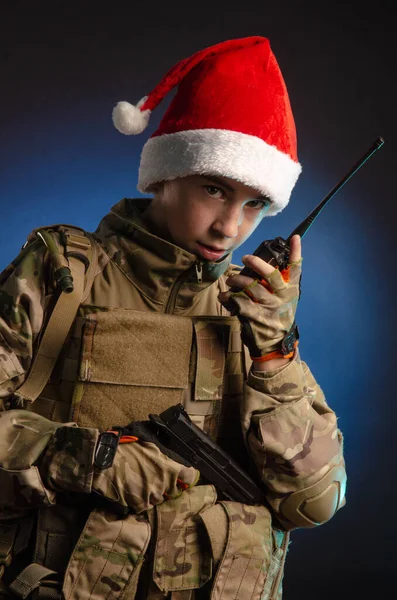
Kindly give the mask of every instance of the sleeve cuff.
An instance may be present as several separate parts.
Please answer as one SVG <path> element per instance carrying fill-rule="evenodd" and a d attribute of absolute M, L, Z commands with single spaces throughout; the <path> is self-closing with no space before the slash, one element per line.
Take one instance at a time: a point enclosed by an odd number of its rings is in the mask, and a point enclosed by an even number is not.
<path fill-rule="evenodd" d="M 305 377 L 298 352 L 297 351 L 294 357 L 288 364 L 266 372 L 261 372 L 250 370 L 247 381 L 248 386 L 262 393 L 272 396 L 277 397 L 279 401 L 290 400 L 294 400 L 300 398 L 305 391 L 306 387 L 305 381 Z"/>
<path fill-rule="evenodd" d="M 97 429 L 64 426 L 57 430 L 46 451 L 40 470 L 43 480 L 52 490 L 85 493 L 90 493 L 92 484 L 94 455 L 99 434 Z"/>

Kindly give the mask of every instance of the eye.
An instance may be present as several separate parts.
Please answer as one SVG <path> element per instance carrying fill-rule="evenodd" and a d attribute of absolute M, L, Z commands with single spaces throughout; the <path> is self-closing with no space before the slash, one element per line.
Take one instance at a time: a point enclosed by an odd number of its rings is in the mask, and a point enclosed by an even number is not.
<path fill-rule="evenodd" d="M 209 185 L 205 185 L 204 188 L 210 196 L 215 198 L 219 198 L 219 199 L 225 196 L 225 192 L 222 189 L 215 186 Z"/>
<path fill-rule="evenodd" d="M 246 205 L 255 210 L 259 210 L 259 211 L 263 210 L 268 211 L 271 205 L 271 201 L 266 199 L 263 200 L 253 200 L 249 201 Z"/>

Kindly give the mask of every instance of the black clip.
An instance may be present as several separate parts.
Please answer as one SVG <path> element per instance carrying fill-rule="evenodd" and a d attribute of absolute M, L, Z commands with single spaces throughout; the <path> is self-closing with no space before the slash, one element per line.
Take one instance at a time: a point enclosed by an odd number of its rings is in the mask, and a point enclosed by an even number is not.
<path fill-rule="evenodd" d="M 296 346 L 296 341 L 299 340 L 299 331 L 295 321 L 292 326 L 283 339 L 281 343 L 281 351 L 284 356 L 293 352 Z"/>
<path fill-rule="evenodd" d="M 109 430 L 101 433 L 99 437 L 95 453 L 94 466 L 100 469 L 106 469 L 112 466 L 117 449 L 121 433 L 120 431 Z"/>

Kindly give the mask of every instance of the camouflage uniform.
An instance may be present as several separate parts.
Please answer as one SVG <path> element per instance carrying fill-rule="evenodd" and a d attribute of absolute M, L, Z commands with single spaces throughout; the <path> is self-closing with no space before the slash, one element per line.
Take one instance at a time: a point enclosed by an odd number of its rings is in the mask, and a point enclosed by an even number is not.
<path fill-rule="evenodd" d="M 123 200 L 102 220 L 94 236 L 99 244 L 96 271 L 52 375 L 39 398 L 24 410 L 5 412 L 0 420 L 0 484 L 3 491 L 0 503 L 0 533 L 4 551 L 0 558 L 5 568 L 0 597 L 13 597 L 6 588 L 29 562 L 45 566 L 38 593 L 58 593 L 62 586 L 62 598 L 115 597 L 190 600 L 201 586 L 201 597 L 281 599 L 281 580 L 290 529 L 313 526 L 331 518 L 314 508 L 309 519 L 294 498 L 320 484 L 319 492 L 327 494 L 329 487 L 320 488 L 330 472 L 336 470 L 343 481 L 342 437 L 334 415 L 306 364 L 296 355 L 287 366 L 265 373 L 252 372 L 248 355 L 241 346 L 239 320 L 230 316 L 217 299 L 219 291 L 226 291 L 225 278 L 239 269 L 230 264 L 230 256 L 217 263 L 202 263 L 193 255 L 149 233 L 140 216 L 148 200 Z M 248 469 L 255 468 L 267 489 L 267 506 L 248 506 L 218 499 L 213 485 L 198 485 L 148 511 L 121 518 L 90 503 L 93 452 L 99 431 L 158 413 L 176 402 L 183 402 L 192 419 Z M 29 245 L 0 277 L 0 397 L 7 411 L 12 395 L 23 383 L 54 302 L 54 282 L 48 251 L 31 236 Z M 47 477 L 41 469 L 55 430 L 66 423 L 72 436 L 81 433 L 71 464 L 70 455 L 57 457 Z M 15 597 L 27 597 L 28 591 L 21 582 L 12 588 Z M 53 421 L 54 427 L 35 422 L 35 413 Z M 333 512 L 343 505 L 343 489 L 338 496 Z M 32 560 L 31 539 L 36 540 Z M 62 234 L 55 234 L 62 248 Z M 31 431 L 33 438 L 19 435 Z M 36 536 L 28 535 L 37 526 Z M 12 536 L 12 544 L 3 543 Z"/>

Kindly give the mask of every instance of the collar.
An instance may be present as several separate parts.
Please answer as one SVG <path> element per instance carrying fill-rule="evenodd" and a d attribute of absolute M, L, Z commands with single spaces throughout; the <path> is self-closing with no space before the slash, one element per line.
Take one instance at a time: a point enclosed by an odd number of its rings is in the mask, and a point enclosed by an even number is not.
<path fill-rule="evenodd" d="M 102 219 L 94 235 L 102 245 L 109 256 L 141 292 L 157 303 L 164 305 L 166 313 L 170 303 L 179 303 L 186 307 L 192 303 L 194 297 L 208 289 L 228 269 L 231 259 L 231 253 L 219 261 L 213 262 L 202 260 L 195 255 L 151 233 L 143 220 L 142 215 L 151 200 L 147 198 L 139 199 L 123 199 L 112 207 L 109 214 Z"/>

